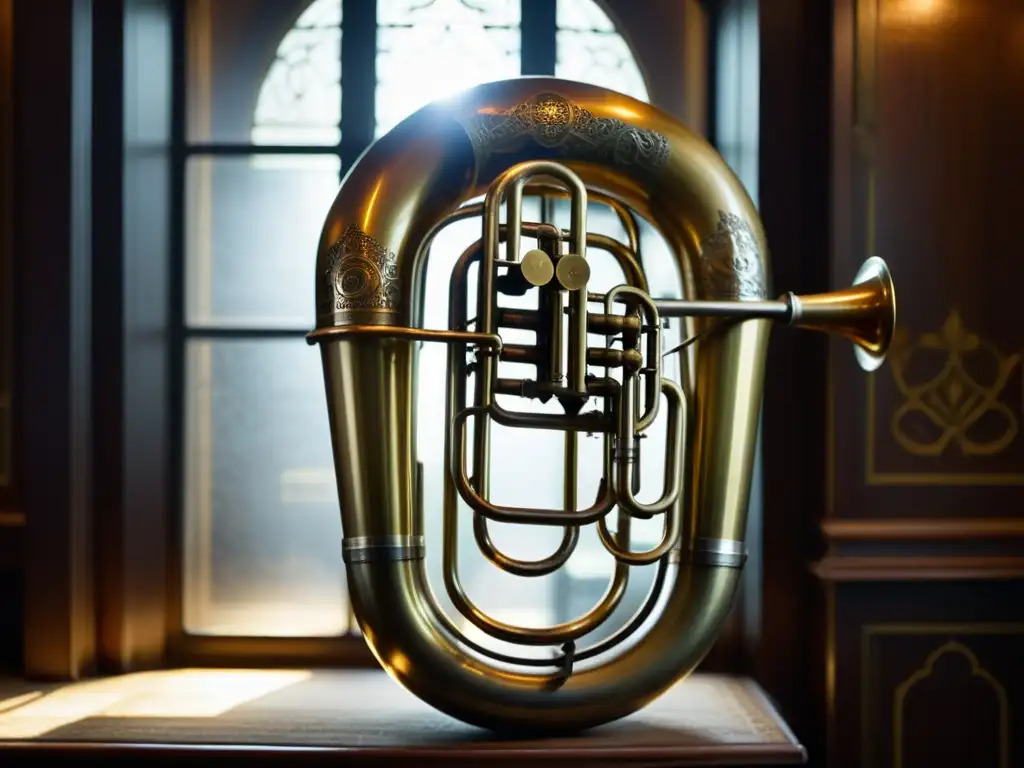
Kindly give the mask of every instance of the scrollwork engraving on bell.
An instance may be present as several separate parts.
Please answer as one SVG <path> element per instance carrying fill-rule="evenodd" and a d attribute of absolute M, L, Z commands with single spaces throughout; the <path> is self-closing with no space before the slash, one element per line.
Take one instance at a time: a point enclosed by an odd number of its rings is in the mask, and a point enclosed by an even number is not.
<path fill-rule="evenodd" d="M 383 311 L 396 311 L 401 299 L 401 286 L 395 254 L 354 224 L 349 224 L 328 252 L 325 276 L 332 311 L 339 312 L 358 310 Z"/>
<path fill-rule="evenodd" d="M 625 166 L 637 165 L 651 172 L 659 172 L 667 165 L 671 145 L 666 137 L 655 131 L 631 125 L 617 118 L 595 116 L 592 112 L 559 94 L 544 92 L 508 110 L 497 113 L 478 113 L 463 122 L 480 162 L 484 163 L 492 154 L 518 151 L 531 140 L 545 149 L 560 149 L 579 158 Z"/>
<path fill-rule="evenodd" d="M 767 295 L 762 259 L 755 235 L 745 220 L 738 215 L 720 210 L 717 228 L 702 244 L 701 253 L 703 268 L 702 285 L 706 298 L 733 300 L 763 300 Z"/>

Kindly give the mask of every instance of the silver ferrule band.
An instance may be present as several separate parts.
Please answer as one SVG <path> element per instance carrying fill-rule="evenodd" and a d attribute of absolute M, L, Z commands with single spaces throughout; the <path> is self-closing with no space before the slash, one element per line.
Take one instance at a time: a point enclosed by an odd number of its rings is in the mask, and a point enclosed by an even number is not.
<path fill-rule="evenodd" d="M 803 316 L 803 306 L 799 297 L 793 292 L 786 293 L 786 300 L 789 306 L 790 310 L 789 314 L 788 325 L 792 325 L 800 321 Z"/>
<path fill-rule="evenodd" d="M 357 537 L 344 539 L 342 551 L 344 562 L 349 563 L 360 563 L 376 561 L 395 561 L 423 559 L 425 550 L 424 536 L 385 536 L 383 537 Z"/>
<path fill-rule="evenodd" d="M 688 550 L 675 549 L 670 552 L 670 562 L 698 565 L 740 568 L 744 566 L 747 556 L 745 549 L 744 542 L 736 540 L 698 538 Z"/>

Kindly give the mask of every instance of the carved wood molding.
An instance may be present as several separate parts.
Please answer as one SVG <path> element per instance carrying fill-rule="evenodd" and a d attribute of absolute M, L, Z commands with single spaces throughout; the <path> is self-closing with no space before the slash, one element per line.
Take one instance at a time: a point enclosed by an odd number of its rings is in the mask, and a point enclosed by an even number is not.
<path fill-rule="evenodd" d="M 829 555 L 812 565 L 812 571 L 819 579 L 829 582 L 918 581 L 1011 580 L 1024 578 L 1024 557 L 1014 556 L 851 556 Z"/>
<path fill-rule="evenodd" d="M 1014 538 L 1024 538 L 1024 518 L 938 519 L 934 518 L 908 519 L 842 519 L 832 518 L 821 521 L 821 529 L 827 541 L 920 541 L 983 540 Z"/>
<path fill-rule="evenodd" d="M 11 504 L 14 484 L 14 432 L 15 395 L 14 390 L 14 304 L 15 292 L 13 284 L 14 268 L 13 246 L 14 200 L 13 164 L 14 156 L 13 117 L 13 0 L 0 0 L 0 504 Z"/>

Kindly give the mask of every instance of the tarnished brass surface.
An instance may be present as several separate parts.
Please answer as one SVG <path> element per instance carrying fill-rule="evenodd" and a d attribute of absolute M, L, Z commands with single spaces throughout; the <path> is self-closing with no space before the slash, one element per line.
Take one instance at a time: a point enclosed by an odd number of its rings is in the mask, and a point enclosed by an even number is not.
<path fill-rule="evenodd" d="M 484 85 L 419 110 L 375 143 L 349 171 L 325 221 L 317 261 L 317 321 L 309 340 L 321 348 L 343 528 L 349 593 L 365 640 L 392 677 L 424 700 L 454 717 L 491 729 L 551 733 L 597 726 L 640 709 L 694 669 L 713 644 L 731 608 L 743 564 L 748 502 L 769 330 L 773 322 L 837 333 L 853 341 L 865 368 L 880 365 L 891 338 L 895 307 L 891 278 L 881 259 L 869 261 L 853 288 L 832 294 L 771 299 L 769 253 L 756 209 L 738 181 L 709 143 L 657 108 L 601 88 L 549 78 L 523 78 Z M 578 543 L 580 526 L 593 524 L 616 564 L 605 595 L 589 613 L 555 627 L 531 629 L 500 622 L 474 606 L 460 583 L 456 555 L 459 500 L 472 509 L 475 538 L 483 555 L 500 568 L 527 578 L 562 568 Z M 426 582 L 424 530 L 414 440 L 416 357 L 419 342 L 448 345 L 444 496 L 443 585 L 460 615 L 491 638 L 529 646 L 552 646 L 551 659 L 500 654 L 460 634 Z M 491 424 L 564 433 L 565 491 L 560 510 L 499 505 L 490 498 Z M 450 280 L 448 329 L 422 329 L 424 273 L 430 245 L 441 228 L 471 216 L 482 217 L 481 237 L 457 261 Z M 653 300 L 638 243 L 640 219 L 648 221 L 669 243 L 684 281 L 683 301 Z M 552 556 L 533 562 L 508 557 L 491 540 L 487 521 L 562 527 L 562 542 Z M 576 648 L 576 641 L 607 620 L 622 599 L 631 567 L 655 566 L 654 590 L 633 621 L 596 646 Z M 664 488 L 657 502 L 639 503 L 638 450 L 648 428 L 665 419 Z M 603 481 L 595 499 L 577 499 L 580 432 L 603 440 Z M 661 329 L 664 317 L 682 317 L 689 334 L 679 382 L 664 376 Z M 570 200 L 569 229 L 521 220 L 523 196 L 537 193 Z M 605 293 L 592 293 L 587 248 L 606 250 L 620 265 L 627 282 Z M 587 201 L 609 204 L 624 224 L 627 243 L 586 231 Z M 663 540 L 646 553 L 630 547 L 630 519 L 663 518 Z M 496 395 L 557 400 L 563 413 L 518 411 L 498 403 Z M 509 360 L 532 367 L 537 375 L 517 380 L 497 372 Z M 534 330 L 535 344 L 504 344 L 502 329 Z M 533 309 L 502 307 L 502 293 L 537 297 Z M 628 649 L 621 642 L 637 634 L 659 604 L 656 619 Z M 477 291 L 469 295 L 467 273 L 478 264 Z M 536 239 L 537 247 L 522 257 L 522 238 Z M 466 387 L 472 351 L 475 386 Z M 592 334 L 608 340 L 588 349 Z M 606 517 L 618 516 L 614 534 Z"/>
<path fill-rule="evenodd" d="M 556 276 L 561 286 L 566 290 L 575 291 L 585 287 L 590 277 L 590 270 L 586 259 L 576 254 L 567 254 L 559 259 L 556 271 Z"/>
<path fill-rule="evenodd" d="M 554 268 L 550 258 L 544 251 L 537 249 L 532 249 L 522 256 L 522 274 L 530 284 L 539 287 L 546 285 L 550 282 L 554 274 Z"/>

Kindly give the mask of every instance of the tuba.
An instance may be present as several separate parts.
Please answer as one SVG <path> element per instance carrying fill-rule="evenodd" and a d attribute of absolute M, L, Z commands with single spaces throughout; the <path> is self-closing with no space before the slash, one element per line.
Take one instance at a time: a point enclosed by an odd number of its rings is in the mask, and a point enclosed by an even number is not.
<path fill-rule="evenodd" d="M 895 323 L 894 288 L 885 262 L 872 256 L 847 290 L 770 299 L 768 252 L 759 217 L 742 185 L 709 143 L 657 108 L 609 90 L 559 79 L 527 77 L 483 85 L 416 111 L 368 148 L 344 178 L 321 231 L 316 268 L 316 325 L 306 340 L 320 347 L 344 537 L 342 547 L 352 608 L 366 643 L 391 678 L 434 708 L 482 729 L 554 734 L 596 727 L 639 710 L 691 673 L 709 651 L 731 610 L 745 561 L 744 539 L 769 331 L 773 323 L 832 332 L 851 340 L 862 368 L 873 371 L 885 358 Z M 564 567 L 584 527 L 592 525 L 615 563 L 611 585 L 598 606 L 579 618 L 542 629 L 518 626 L 488 616 L 468 597 L 454 565 L 460 504 L 470 509 L 480 553 L 504 571 L 530 579 Z M 523 652 L 498 652 L 462 630 L 441 606 L 426 577 L 423 490 L 415 440 L 417 408 L 441 405 L 416 403 L 417 355 L 426 344 L 446 345 L 443 505 L 443 583 L 451 603 L 472 627 Z M 560 433 L 564 440 L 564 502 L 547 509 L 502 505 L 492 495 L 491 426 Z M 445 227 L 473 216 L 482 221 L 479 238 L 458 258 L 450 276 L 447 327 L 424 327 L 425 274 L 432 243 Z M 533 562 L 512 557 L 495 547 L 488 523 L 556 527 L 564 532 L 556 553 Z M 680 299 L 654 298 L 636 234 L 640 220 L 665 240 L 683 285 Z M 652 590 L 636 614 L 617 631 L 588 646 L 576 643 L 611 616 L 633 568 L 653 568 Z M 662 489 L 642 503 L 638 463 L 642 438 L 660 421 L 665 430 Z M 578 498 L 579 440 L 588 435 L 601 441 L 601 480 L 592 501 Z M 524 197 L 555 197 L 570 208 L 568 227 L 524 219 Z M 627 243 L 587 231 L 590 203 L 609 206 L 623 222 Z M 591 284 L 591 250 L 610 253 L 626 278 L 600 293 Z M 640 551 L 630 546 L 629 523 L 636 519 L 661 521 L 661 542 Z M 683 343 L 665 350 L 662 331 L 671 317 L 686 331 Z M 509 377 L 508 362 L 527 366 L 531 376 Z M 666 360 L 678 353 L 680 375 L 666 376 Z M 511 343 L 523 331 L 533 332 L 533 344 Z M 511 307 L 502 297 L 520 297 L 529 307 Z M 552 406 L 543 412 L 526 408 L 530 400 Z"/>

